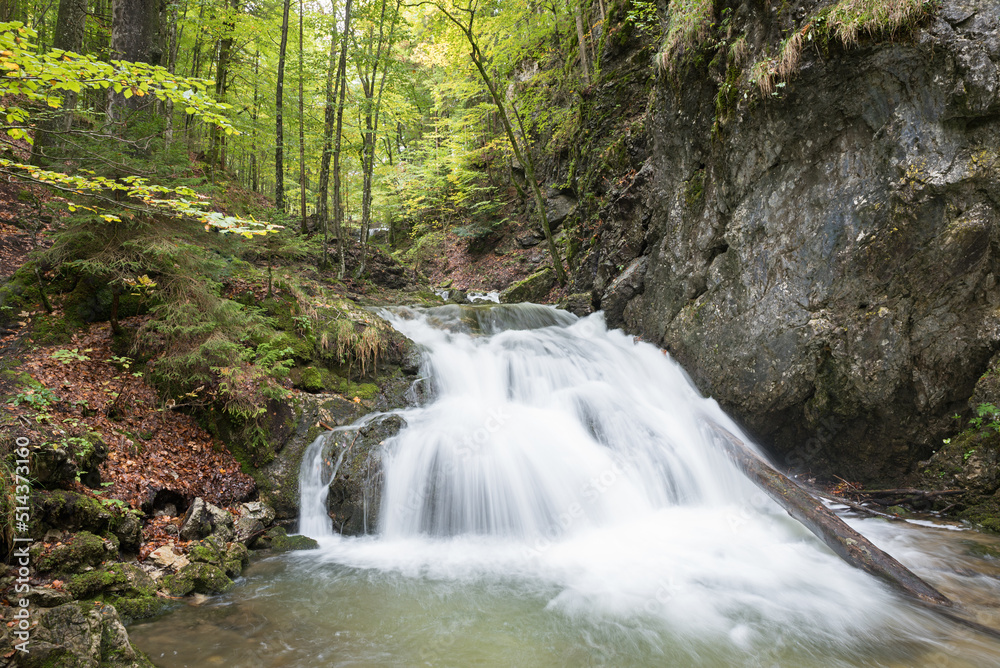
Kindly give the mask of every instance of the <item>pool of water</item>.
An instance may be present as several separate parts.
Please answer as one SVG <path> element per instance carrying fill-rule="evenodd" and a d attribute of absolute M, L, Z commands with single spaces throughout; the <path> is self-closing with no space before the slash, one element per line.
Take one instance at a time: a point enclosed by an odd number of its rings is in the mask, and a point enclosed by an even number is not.
<path fill-rule="evenodd" d="M 763 522 L 736 509 L 719 521 L 716 513 L 661 514 L 659 530 L 646 519 L 642 525 L 525 549 L 486 539 L 387 541 L 374 538 L 326 538 L 318 550 L 274 557 L 254 563 L 233 592 L 196 605 L 179 605 L 159 618 L 130 626 L 131 640 L 159 666 L 519 666 L 734 666 L 946 668 L 1000 666 L 1000 643 L 942 619 L 884 590 L 877 581 L 846 566 L 780 517 Z M 926 526 L 853 518 L 851 524 L 959 603 L 964 614 L 987 625 L 1000 625 L 1000 540 L 950 525 Z M 772 569 L 753 546 L 762 533 L 784 535 L 783 541 L 764 540 Z M 704 523 L 702 539 L 677 537 Z M 729 550 L 718 548 L 720 532 L 729 532 Z"/>

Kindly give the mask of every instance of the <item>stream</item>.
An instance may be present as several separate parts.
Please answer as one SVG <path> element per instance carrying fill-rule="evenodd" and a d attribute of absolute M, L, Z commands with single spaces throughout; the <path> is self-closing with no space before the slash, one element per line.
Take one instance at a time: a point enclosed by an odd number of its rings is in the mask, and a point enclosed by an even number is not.
<path fill-rule="evenodd" d="M 877 580 L 847 565 L 743 477 L 723 454 L 706 424 L 714 421 L 750 442 L 714 401 L 702 397 L 681 368 L 659 349 L 605 327 L 600 313 L 581 319 L 548 306 L 484 304 L 423 309 L 397 308 L 382 314 L 424 349 L 423 405 L 395 412 L 407 426 L 381 446 L 382 485 L 369 512 L 378 517 L 377 535 L 345 538 L 333 533 L 325 508 L 326 490 L 342 459 L 337 439 L 325 433 L 307 450 L 302 464 L 300 531 L 319 540 L 320 548 L 255 561 L 230 593 L 130 626 L 131 639 L 159 666 L 785 666 L 1000 667 L 1000 642 L 944 620 L 892 593 Z M 852 526 L 957 602 L 967 617 L 1000 628 L 1000 539 L 932 518 L 897 523 L 841 514 Z"/>

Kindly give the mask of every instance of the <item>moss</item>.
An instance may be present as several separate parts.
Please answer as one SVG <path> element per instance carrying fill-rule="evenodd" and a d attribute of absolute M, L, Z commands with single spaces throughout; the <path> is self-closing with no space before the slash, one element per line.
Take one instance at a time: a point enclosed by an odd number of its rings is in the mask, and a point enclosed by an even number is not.
<path fill-rule="evenodd" d="M 372 400 L 379 396 L 380 390 L 379 386 L 371 383 L 358 383 L 337 377 L 337 382 L 334 388 L 338 393 L 350 398 L 357 397 L 365 401 Z"/>
<path fill-rule="evenodd" d="M 124 573 L 108 568 L 101 568 L 74 576 L 66 583 L 65 588 L 77 599 L 91 598 L 114 586 L 125 584 L 126 580 Z"/>
<path fill-rule="evenodd" d="M 130 621 L 150 618 L 155 616 L 162 611 L 169 605 L 169 601 L 163 598 L 155 596 L 141 596 L 139 597 L 130 597 L 116 598 L 111 601 L 118 611 L 121 617 L 126 621 Z"/>
<path fill-rule="evenodd" d="M 67 574 L 78 573 L 88 566 L 97 566 L 109 556 L 110 549 L 106 542 L 98 536 L 86 531 L 81 531 L 66 542 L 38 555 L 33 561 L 38 571 L 60 574 Z"/>
<path fill-rule="evenodd" d="M 224 593 L 233 587 L 233 583 L 219 567 L 208 563 L 194 562 L 184 567 L 175 574 L 164 578 L 163 583 L 166 589 L 173 595 L 182 596 L 192 593 L 213 594 Z"/>
<path fill-rule="evenodd" d="M 322 392 L 326 389 L 321 372 L 314 367 L 310 366 L 298 370 L 298 373 L 292 377 L 295 387 L 311 393 L 318 393 Z"/>
<path fill-rule="evenodd" d="M 294 359 L 298 362 L 303 363 L 307 363 L 312 360 L 315 354 L 315 342 L 307 337 L 298 336 L 290 333 L 283 333 L 272 340 L 271 345 L 276 348 L 290 348 Z"/>
<path fill-rule="evenodd" d="M 295 535 L 289 536 L 283 527 L 277 526 L 270 529 L 262 538 L 263 544 L 272 550 L 278 552 L 301 550 L 318 549 L 318 544 L 314 539 L 300 535 Z"/>
<path fill-rule="evenodd" d="M 211 537 L 192 545 L 188 549 L 188 558 L 191 562 L 211 564 L 219 568 L 229 576 L 234 577 L 239 575 L 249 562 L 249 552 L 245 546 L 236 542 L 225 544 Z"/>
<path fill-rule="evenodd" d="M 698 208 L 704 200 L 705 169 L 698 169 L 685 184 L 684 194 L 687 207 L 692 210 Z"/>

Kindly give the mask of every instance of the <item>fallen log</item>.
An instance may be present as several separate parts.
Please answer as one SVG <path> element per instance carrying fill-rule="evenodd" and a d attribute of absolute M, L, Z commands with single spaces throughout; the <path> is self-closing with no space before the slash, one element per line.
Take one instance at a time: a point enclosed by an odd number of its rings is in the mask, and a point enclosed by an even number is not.
<path fill-rule="evenodd" d="M 801 523 L 819 538 L 839 556 L 850 564 L 879 578 L 898 591 L 931 607 L 952 606 L 949 599 L 845 523 L 818 500 L 786 476 L 779 472 L 734 435 L 714 422 L 710 422 L 713 431 L 719 436 L 725 452 L 752 481 L 787 511 L 789 515 Z"/>
<path fill-rule="evenodd" d="M 1000 640 L 1000 631 L 964 617 L 953 607 L 953 602 L 896 560 L 846 524 L 818 500 L 792 480 L 775 469 L 759 455 L 733 434 L 713 421 L 708 420 L 709 425 L 720 438 L 724 451 L 752 481 L 849 564 L 878 577 L 896 590 L 928 609 L 957 624 Z"/>

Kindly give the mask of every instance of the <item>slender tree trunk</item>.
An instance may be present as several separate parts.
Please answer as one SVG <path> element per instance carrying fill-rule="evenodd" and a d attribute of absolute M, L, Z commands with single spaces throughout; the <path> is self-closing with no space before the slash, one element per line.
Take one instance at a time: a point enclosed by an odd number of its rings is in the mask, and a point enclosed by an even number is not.
<path fill-rule="evenodd" d="M 254 77 L 253 100 L 251 132 L 250 172 L 251 188 L 253 192 L 259 192 L 259 171 L 256 146 L 257 146 L 257 122 L 259 114 L 259 68 L 260 52 L 259 49 L 255 51 L 254 62 Z"/>
<path fill-rule="evenodd" d="M 496 107 L 516 160 L 522 165 L 534 197 L 538 221 L 543 231 L 551 255 L 554 272 L 558 282 L 563 286 L 566 282 L 566 277 L 561 258 L 553 238 L 546 214 L 545 202 L 538 184 L 534 162 L 529 141 L 520 116 L 511 100 L 511 111 L 517 122 L 524 146 L 523 150 L 511 124 L 507 110 L 494 82 L 487 72 L 483 56 L 473 31 L 473 24 L 476 11 L 471 4 L 462 10 L 468 14 L 468 25 L 464 24 L 459 18 L 440 5 L 436 5 L 445 16 L 462 31 L 471 48 L 470 57 L 487 87 Z"/>
<path fill-rule="evenodd" d="M 231 5 L 227 4 L 222 8 L 226 15 L 222 21 L 221 34 L 217 44 L 217 61 L 215 71 L 215 89 L 216 99 L 221 102 L 225 102 L 227 93 L 229 69 L 236 25 L 236 15 L 239 10 L 239 0 L 232 0 Z M 225 132 L 213 124 L 210 129 L 210 148 L 207 162 L 212 172 L 217 166 L 225 171 Z"/>
<path fill-rule="evenodd" d="M 299 126 L 299 160 L 301 223 L 301 233 L 305 235 L 308 231 L 306 196 L 306 180 L 304 138 L 304 94 L 303 89 L 304 71 L 303 64 L 304 60 L 303 43 L 303 0 L 299 0 L 299 46 L 298 73 L 299 77 L 298 88 L 299 98 L 298 102 Z"/>
<path fill-rule="evenodd" d="M 183 29 L 178 27 L 178 10 L 176 5 L 172 5 L 170 36 L 168 49 L 167 66 L 168 71 L 172 74 L 176 71 L 177 56 L 179 43 L 183 33 Z M 173 117 L 174 105 L 172 100 L 167 99 L 163 106 L 166 119 L 166 126 L 164 140 L 164 145 L 165 149 L 169 148 L 173 140 L 174 128 L 174 119 Z M 187 8 L 186 2 L 183 13 L 186 14 Z"/>
<path fill-rule="evenodd" d="M 85 23 L 87 12 L 87 0 L 61 0 L 59 4 L 53 44 L 53 48 L 80 53 L 84 42 Z M 71 91 L 64 91 L 62 109 L 52 111 L 53 117 L 42 124 L 42 128 L 36 132 L 31 159 L 32 164 L 40 166 L 45 162 L 46 149 L 55 145 L 59 139 L 53 133 L 64 133 L 70 130 L 72 121 L 72 114 L 77 102 L 77 94 Z"/>
<path fill-rule="evenodd" d="M 580 0 L 574 0 L 573 10 L 574 10 L 577 33 L 578 37 L 578 50 L 583 72 L 583 81 L 585 85 L 589 85 L 590 79 L 585 34 L 583 24 L 583 17 L 580 4 Z"/>
<path fill-rule="evenodd" d="M 284 0 L 283 7 L 283 20 L 281 32 L 278 67 L 275 101 L 276 109 L 275 184 L 275 207 L 283 212 L 285 207 L 284 186 L 284 153 L 283 112 L 282 108 L 283 100 L 284 74 L 286 55 L 290 5 L 291 0 Z"/>
<path fill-rule="evenodd" d="M 329 223 L 329 188 L 330 166 L 332 155 L 333 136 L 336 119 L 336 108 L 335 103 L 337 96 L 334 82 L 336 78 L 336 87 L 339 88 L 340 78 L 334 75 L 337 71 L 336 50 L 338 40 L 337 33 L 336 6 L 331 9 L 332 19 L 332 27 L 326 83 L 323 145 L 319 177 L 317 201 L 317 212 L 319 221 L 324 231 L 324 239 L 323 266 L 328 265 Z"/>
<path fill-rule="evenodd" d="M 340 58 L 338 68 L 339 93 L 335 134 L 335 143 L 333 155 L 334 222 L 338 241 L 338 277 L 342 279 L 346 272 L 344 252 L 344 203 L 341 196 L 341 177 L 340 162 L 342 139 L 343 117 L 344 105 L 346 94 L 346 65 L 348 45 L 350 41 L 352 0 L 346 0 L 345 7 L 345 16 Z"/>
<path fill-rule="evenodd" d="M 365 85 L 366 100 L 365 121 L 365 133 L 363 137 L 362 169 L 363 177 L 361 235 L 361 252 L 359 264 L 356 270 L 356 275 L 359 279 L 364 273 L 366 266 L 366 254 L 371 221 L 372 188 L 375 154 L 382 96 L 388 72 L 388 62 L 395 34 L 401 0 L 397 0 L 393 13 L 392 21 L 387 36 L 383 28 L 386 8 L 389 1 L 383 0 L 379 25 L 379 37 L 370 77 Z M 385 61 L 376 96 L 374 88 L 378 67 L 384 56 Z"/>

